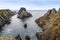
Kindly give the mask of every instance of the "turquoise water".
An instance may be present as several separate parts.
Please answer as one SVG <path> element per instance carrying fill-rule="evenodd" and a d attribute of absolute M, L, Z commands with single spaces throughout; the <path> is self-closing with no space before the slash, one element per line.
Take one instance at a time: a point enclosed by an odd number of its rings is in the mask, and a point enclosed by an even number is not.
<path fill-rule="evenodd" d="M 1 36 L 6 37 L 14 37 L 18 34 L 20 34 L 20 35 L 22 39 L 23 40 L 25 40 L 25 36 L 28 35 L 30 36 L 31 40 L 38 40 L 36 36 L 36 32 L 42 32 L 42 30 L 35 22 L 36 19 L 44 15 L 46 11 L 27 11 L 29 12 L 34 16 L 23 20 L 17 18 L 17 14 L 10 18 L 11 19 L 11 23 L 9 25 L 5 25 L 3 28 L 2 33 L 1 31 Z M 27 28 L 26 29 L 22 26 L 26 23 L 27 23 Z"/>

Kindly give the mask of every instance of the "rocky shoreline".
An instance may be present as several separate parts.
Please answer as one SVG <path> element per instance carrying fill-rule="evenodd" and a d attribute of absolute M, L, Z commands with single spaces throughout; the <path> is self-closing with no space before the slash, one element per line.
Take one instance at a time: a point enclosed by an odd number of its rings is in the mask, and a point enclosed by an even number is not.
<path fill-rule="evenodd" d="M 39 40 L 60 40 L 60 7 L 58 11 L 57 12 L 54 8 L 50 10 L 48 10 L 48 11 L 45 15 L 41 17 L 34 21 L 43 29 L 42 31 L 44 32 L 37 32 L 36 35 Z"/>
<path fill-rule="evenodd" d="M 60 40 L 60 7 L 58 11 L 55 10 L 55 8 L 48 10 L 46 14 L 43 16 L 35 20 L 36 23 L 41 27 L 43 32 L 37 32 L 36 35 L 38 39 L 39 40 Z M 14 15 L 14 11 L 13 13 L 12 11 L 8 9 L 3 9 L 5 10 L 0 10 L 0 30 L 5 24 L 9 24 L 10 22 L 10 18 Z M 28 13 L 25 8 L 21 8 L 18 13 L 17 17 L 21 19 L 28 18 L 28 17 L 32 17 L 32 14 Z M 22 40 L 19 34 L 14 38 L 7 38 L 3 37 L 5 38 L 1 37 L 3 38 L 0 37 L 0 39 L 6 40 L 4 39 L 9 40 Z M 29 36 L 27 34 L 25 37 L 26 40 L 31 40 Z M 23 25 L 26 27 L 27 27 L 27 24 Z"/>
<path fill-rule="evenodd" d="M 10 18 L 14 15 L 14 11 L 13 13 L 10 9 L 4 9 L 0 10 L 0 29 L 6 24 L 10 24 Z"/>

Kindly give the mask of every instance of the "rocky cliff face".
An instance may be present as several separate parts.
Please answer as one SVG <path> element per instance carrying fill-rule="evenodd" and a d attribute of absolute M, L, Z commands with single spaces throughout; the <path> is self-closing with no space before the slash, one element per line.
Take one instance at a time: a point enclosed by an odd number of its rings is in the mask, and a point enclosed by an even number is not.
<path fill-rule="evenodd" d="M 37 19 L 36 22 L 43 30 L 43 32 L 39 32 L 36 34 L 39 40 L 60 40 L 60 8 L 57 12 L 54 8 L 50 10 L 48 10 L 48 11 L 45 15 Z"/>
<path fill-rule="evenodd" d="M 7 9 L 3 9 L 5 10 L 0 10 L 0 27 L 4 26 L 6 24 L 10 23 L 10 19 L 8 18 L 12 18 L 10 17 L 14 15 L 14 14 L 11 10 Z"/>
<path fill-rule="evenodd" d="M 21 19 L 25 18 L 32 17 L 32 14 L 28 13 L 25 8 L 21 8 L 18 13 L 17 17 Z"/>
<path fill-rule="evenodd" d="M 1 16 L 9 18 L 14 15 L 14 11 L 13 13 L 10 9 L 2 9 L 4 10 L 0 10 L 0 14 Z"/>

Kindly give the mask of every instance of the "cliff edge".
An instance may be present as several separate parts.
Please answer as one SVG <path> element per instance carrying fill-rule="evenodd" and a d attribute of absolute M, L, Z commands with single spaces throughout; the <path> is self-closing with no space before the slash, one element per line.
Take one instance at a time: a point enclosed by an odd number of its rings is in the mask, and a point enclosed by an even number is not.
<path fill-rule="evenodd" d="M 60 7 L 58 11 L 57 12 L 54 8 L 50 10 L 48 10 L 48 11 L 45 15 L 41 17 L 34 21 L 43 29 L 42 31 L 44 32 L 37 32 L 36 35 L 39 40 L 60 40 Z"/>

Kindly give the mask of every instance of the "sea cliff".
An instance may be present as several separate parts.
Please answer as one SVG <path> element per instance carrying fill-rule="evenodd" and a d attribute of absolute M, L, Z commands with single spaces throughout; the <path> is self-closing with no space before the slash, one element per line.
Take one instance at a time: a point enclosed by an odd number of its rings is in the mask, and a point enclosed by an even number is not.
<path fill-rule="evenodd" d="M 37 32 L 36 35 L 39 40 L 60 40 L 60 7 L 58 11 L 57 12 L 54 8 L 49 10 L 48 11 L 44 16 L 43 16 L 35 20 L 36 23 L 41 27 L 43 32 Z"/>
<path fill-rule="evenodd" d="M 6 24 L 9 24 L 10 22 L 10 18 L 14 15 L 14 11 L 13 13 L 10 9 L 3 9 L 1 10 L 0 11 L 0 28 Z"/>

